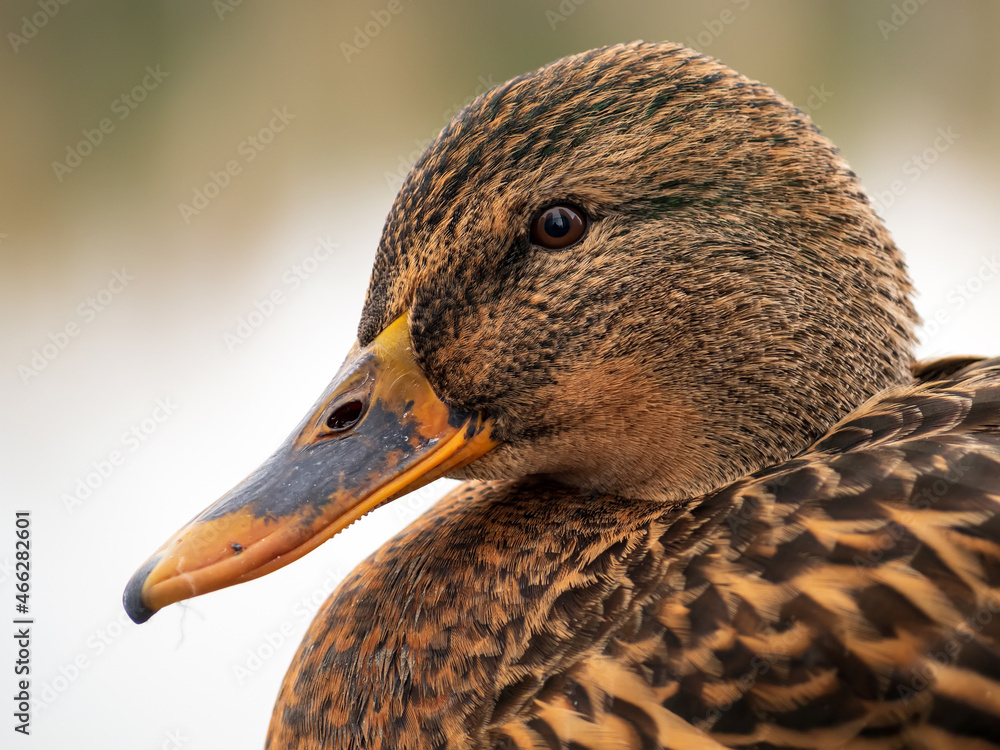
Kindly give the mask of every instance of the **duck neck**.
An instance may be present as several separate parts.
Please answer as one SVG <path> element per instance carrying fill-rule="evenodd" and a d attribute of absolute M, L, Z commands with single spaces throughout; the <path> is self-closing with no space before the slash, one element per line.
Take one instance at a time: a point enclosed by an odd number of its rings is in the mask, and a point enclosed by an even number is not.
<path fill-rule="evenodd" d="M 368 748 L 479 747 L 489 726 L 499 726 L 542 689 L 548 678 L 569 669 L 584 648 L 593 648 L 621 616 L 661 581 L 662 556 L 652 561 L 653 527 L 665 528 L 662 504 L 586 495 L 548 484 L 498 482 L 466 485 L 451 494 L 359 566 L 324 605 L 309 629 L 285 679 L 271 723 L 268 747 L 364 747 Z M 621 586 L 617 576 L 636 574 L 631 586 Z M 565 636 L 580 632 L 582 641 Z"/>

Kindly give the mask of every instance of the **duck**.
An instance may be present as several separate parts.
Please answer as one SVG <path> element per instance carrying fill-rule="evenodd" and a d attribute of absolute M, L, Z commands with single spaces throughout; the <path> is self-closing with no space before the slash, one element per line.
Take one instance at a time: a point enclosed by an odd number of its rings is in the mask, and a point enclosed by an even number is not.
<path fill-rule="evenodd" d="M 330 596 L 309 627 L 278 692 L 266 748 L 473 749 L 1000 748 L 1000 359 L 961 356 L 920 363 L 913 357 L 918 321 L 905 261 L 844 158 L 808 117 L 774 91 L 681 44 L 633 42 L 566 57 L 487 91 L 454 117 L 411 168 L 384 223 L 354 346 L 336 376 L 286 442 L 256 471 L 170 538 L 128 581 L 123 606 L 137 623 L 172 603 L 262 576 L 306 554 L 367 513 L 442 476 L 465 481 L 359 565 Z"/>

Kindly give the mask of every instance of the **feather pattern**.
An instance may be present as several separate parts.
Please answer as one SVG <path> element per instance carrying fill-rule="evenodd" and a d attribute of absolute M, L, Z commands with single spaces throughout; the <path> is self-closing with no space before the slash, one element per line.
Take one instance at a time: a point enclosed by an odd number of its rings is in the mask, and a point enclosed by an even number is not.
<path fill-rule="evenodd" d="M 1000 748 L 1000 359 L 967 364 L 957 372 L 925 369 L 940 379 L 892 389 L 851 413 L 799 457 L 685 504 L 664 508 L 654 503 L 582 496 L 550 485 L 492 482 L 459 489 L 362 565 L 318 616 L 279 698 L 287 719 L 272 725 L 271 747 L 295 747 L 315 720 L 324 724 L 318 736 L 350 738 L 343 747 L 409 747 L 405 725 L 373 720 L 376 710 L 410 717 L 402 702 L 419 701 L 422 737 L 439 740 L 412 747 L 625 749 L 674 748 Z M 390 593 L 373 598 L 364 592 L 376 581 Z M 379 654 L 406 654 L 406 660 L 380 661 Z M 371 692 L 377 683 L 391 688 L 383 697 Z M 366 735 L 364 727 L 379 725 L 381 736 Z"/>

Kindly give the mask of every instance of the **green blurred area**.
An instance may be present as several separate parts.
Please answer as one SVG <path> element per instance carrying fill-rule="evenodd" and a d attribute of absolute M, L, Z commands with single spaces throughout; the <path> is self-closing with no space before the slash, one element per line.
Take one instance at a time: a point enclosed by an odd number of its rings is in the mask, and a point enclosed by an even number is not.
<path fill-rule="evenodd" d="M 1000 44 L 1000 4 L 989 0 L 883 2 L 868 0 L 735 0 L 660 2 L 593 0 L 478 2 L 399 0 L 269 3 L 252 0 L 109 2 L 15 0 L 0 7 L 0 133 L 0 235 L 4 271 L 43 275 L 55 267 L 74 268 L 116 244 L 135 254 L 168 252 L 176 264 L 237 253 L 294 207 L 317 198 L 335 206 L 339 195 L 374 195 L 379 203 L 391 201 L 393 179 L 458 107 L 483 88 L 570 53 L 635 38 L 689 42 L 751 77 L 765 81 L 802 107 L 815 91 L 831 92 L 814 117 L 869 182 L 883 168 L 888 175 L 943 124 L 952 124 L 962 133 L 961 157 L 990 180 L 1000 152 L 994 129 L 1000 118 Z M 243 140 L 267 125 L 272 108 L 285 107 L 296 119 L 193 223 L 183 222 L 178 207 L 233 157 Z M 115 128 L 61 181 L 53 166 L 106 117 Z M 148 65 L 169 75 L 121 120 L 113 104 L 143 81 Z"/>

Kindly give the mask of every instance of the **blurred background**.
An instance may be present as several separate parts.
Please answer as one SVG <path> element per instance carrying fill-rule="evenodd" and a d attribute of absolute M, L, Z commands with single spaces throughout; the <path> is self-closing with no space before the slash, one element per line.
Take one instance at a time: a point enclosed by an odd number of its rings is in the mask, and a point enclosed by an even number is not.
<path fill-rule="evenodd" d="M 12 0 L 0 6 L 0 306 L 0 394 L 0 613 L 13 619 L 13 511 L 32 512 L 32 735 L 15 739 L 18 747 L 180 748 L 261 747 L 279 682 L 315 609 L 346 572 L 442 493 L 438 485 L 379 510 L 303 560 L 263 579 L 167 609 L 140 628 L 126 620 L 119 599 L 128 576 L 178 527 L 248 473 L 284 439 L 332 376 L 352 343 L 382 220 L 409 165 L 456 110 L 487 88 L 567 54 L 636 38 L 682 41 L 777 89 L 811 115 L 851 161 L 908 257 L 925 323 L 920 354 L 1000 353 L 999 141 L 1000 5 L 991 1 L 729 0 L 660 3 L 589 0 L 292 2 L 280 4 L 246 0 L 82 3 L 65 0 Z M 12 638 L 0 637 L 1 695 L 14 690 Z M 10 703 L 1 728 L 4 747 L 15 747 Z"/>

